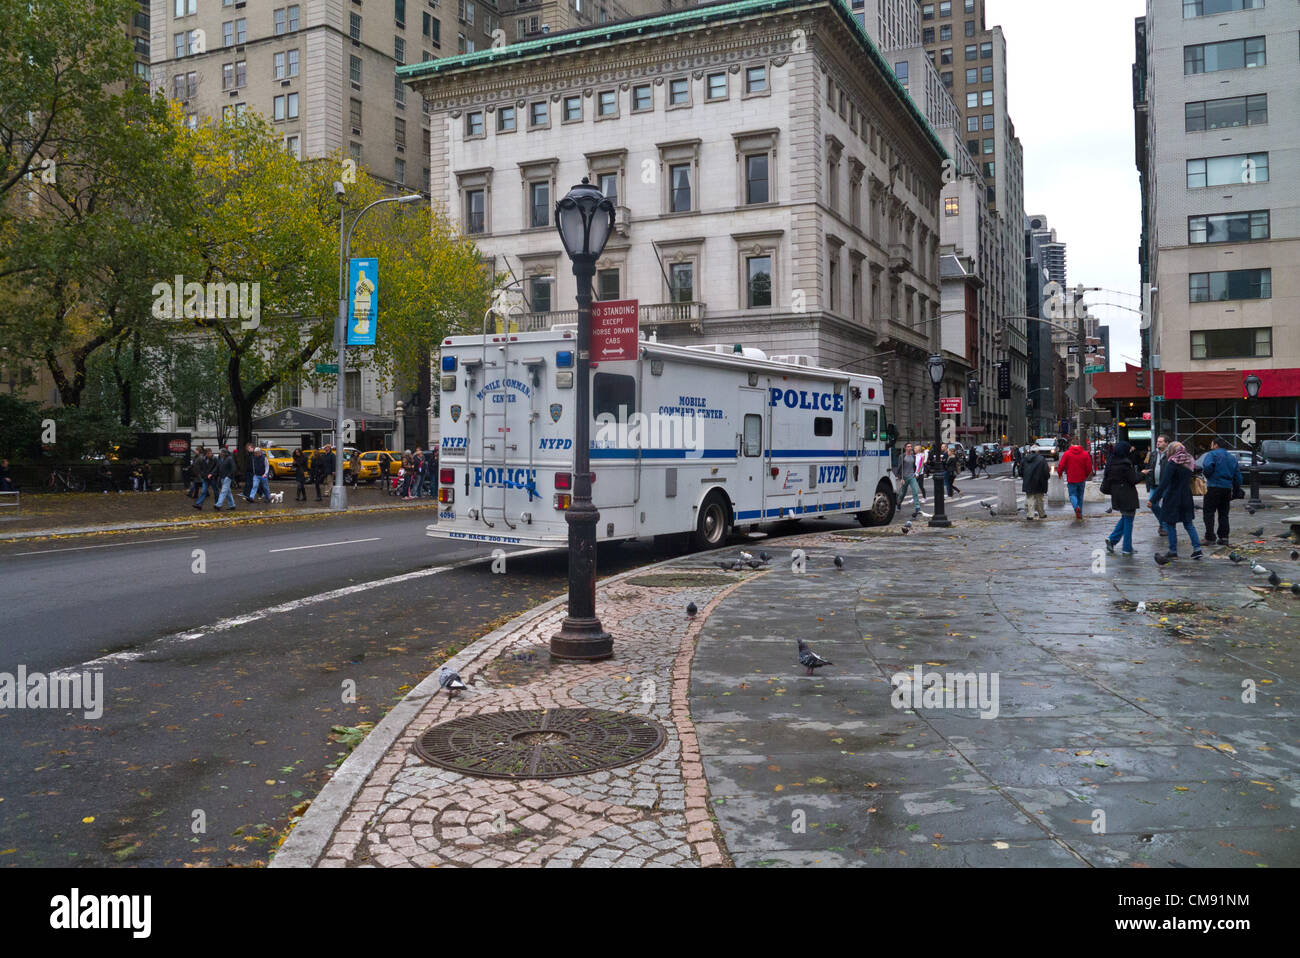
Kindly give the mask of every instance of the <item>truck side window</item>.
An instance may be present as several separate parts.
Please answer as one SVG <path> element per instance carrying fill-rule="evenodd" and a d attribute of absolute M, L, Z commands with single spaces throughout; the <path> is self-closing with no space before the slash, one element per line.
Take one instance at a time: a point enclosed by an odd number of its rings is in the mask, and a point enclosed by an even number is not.
<path fill-rule="evenodd" d="M 636 412 L 636 382 L 633 376 L 597 372 L 593 378 L 592 405 L 592 416 L 597 419 L 603 414 L 611 416 L 617 421 L 626 422 L 632 413 Z"/>
<path fill-rule="evenodd" d="M 864 443 L 873 443 L 880 440 L 879 429 L 879 410 L 875 408 L 868 408 L 864 410 L 864 420 L 862 438 Z"/>
<path fill-rule="evenodd" d="M 814 420 L 814 435 L 820 437 L 832 436 L 833 432 L 833 420 L 829 417 L 816 417 Z"/>
<path fill-rule="evenodd" d="M 744 417 L 744 455 L 748 457 L 760 456 L 762 452 L 761 429 L 762 416 L 755 414 L 749 414 Z"/>

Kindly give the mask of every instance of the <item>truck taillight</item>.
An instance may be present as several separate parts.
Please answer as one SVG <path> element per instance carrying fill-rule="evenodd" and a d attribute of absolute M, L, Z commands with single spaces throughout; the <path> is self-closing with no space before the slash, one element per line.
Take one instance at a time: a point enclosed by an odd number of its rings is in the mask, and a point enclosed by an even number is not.
<path fill-rule="evenodd" d="M 448 504 L 454 503 L 454 488 L 448 487 L 444 487 L 439 489 L 438 502 Z"/>
<path fill-rule="evenodd" d="M 454 469 L 450 468 L 444 468 L 439 470 L 439 483 L 447 485 L 454 485 Z"/>
<path fill-rule="evenodd" d="M 555 509 L 560 510 L 567 510 L 570 506 L 571 502 L 571 498 L 569 494 L 561 493 L 555 493 L 553 497 L 553 504 Z"/>
<path fill-rule="evenodd" d="M 572 478 L 571 473 L 559 473 L 557 472 L 554 477 L 554 487 L 558 490 L 567 490 L 572 488 Z"/>

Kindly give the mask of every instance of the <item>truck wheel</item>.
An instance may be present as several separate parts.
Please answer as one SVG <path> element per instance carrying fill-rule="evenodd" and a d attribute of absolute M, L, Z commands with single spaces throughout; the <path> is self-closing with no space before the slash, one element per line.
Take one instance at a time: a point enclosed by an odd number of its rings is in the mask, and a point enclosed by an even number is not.
<path fill-rule="evenodd" d="M 730 511 L 724 497 L 719 494 L 710 494 L 700 508 L 696 529 L 692 541 L 698 550 L 705 550 L 717 548 L 724 544 L 730 531 Z"/>
<path fill-rule="evenodd" d="M 877 487 L 873 500 L 871 510 L 856 514 L 860 524 L 867 527 L 887 525 L 891 523 L 895 513 L 896 504 L 893 491 L 888 482 L 883 482 Z"/>

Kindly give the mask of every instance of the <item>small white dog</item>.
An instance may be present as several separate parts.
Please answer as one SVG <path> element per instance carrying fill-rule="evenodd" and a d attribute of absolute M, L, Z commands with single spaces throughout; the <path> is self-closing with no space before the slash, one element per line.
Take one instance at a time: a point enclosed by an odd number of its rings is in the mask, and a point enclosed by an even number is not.
<path fill-rule="evenodd" d="M 284 491 L 279 491 L 277 492 L 270 493 L 270 501 L 273 503 L 283 503 Z"/>

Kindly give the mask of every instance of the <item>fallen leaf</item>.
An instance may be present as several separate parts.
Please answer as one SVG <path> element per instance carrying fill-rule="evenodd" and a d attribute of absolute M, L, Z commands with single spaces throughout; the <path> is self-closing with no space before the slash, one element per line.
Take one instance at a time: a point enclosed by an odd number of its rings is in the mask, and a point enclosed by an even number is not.
<path fill-rule="evenodd" d="M 1009 843 L 1002 841 L 996 841 L 992 843 L 994 848 L 1001 850 L 1009 849 Z"/>
<path fill-rule="evenodd" d="M 82 822 L 86 824 L 92 823 L 96 820 L 94 816 L 87 816 L 82 819 Z"/>

